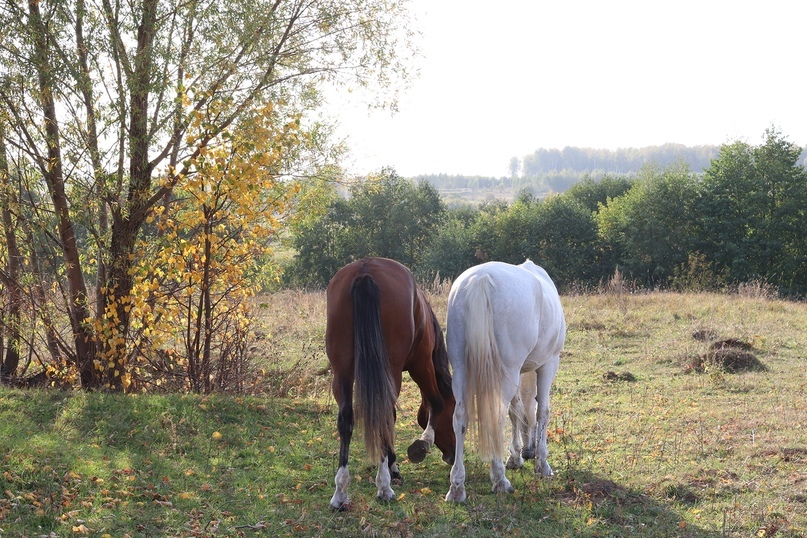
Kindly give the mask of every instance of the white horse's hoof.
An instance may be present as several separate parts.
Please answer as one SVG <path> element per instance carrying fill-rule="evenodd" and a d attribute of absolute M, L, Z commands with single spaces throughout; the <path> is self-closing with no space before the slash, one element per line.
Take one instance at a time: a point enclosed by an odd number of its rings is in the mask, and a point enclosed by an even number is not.
<path fill-rule="evenodd" d="M 492 486 L 492 492 L 497 494 L 502 493 L 514 493 L 514 488 L 509 481 L 505 478 Z"/>
<path fill-rule="evenodd" d="M 334 510 L 341 511 L 346 511 L 349 507 L 349 500 L 347 495 L 341 495 L 335 494 L 332 498 L 330 502 L 330 507 Z"/>
<path fill-rule="evenodd" d="M 382 501 L 391 501 L 395 499 L 395 491 L 390 488 L 384 488 L 378 490 L 377 494 L 377 498 Z"/>
<path fill-rule="evenodd" d="M 535 474 L 539 474 L 543 477 L 548 478 L 554 476 L 554 473 L 550 465 L 544 460 L 541 464 L 536 460 Z"/>
<path fill-rule="evenodd" d="M 457 487 L 451 486 L 449 491 L 444 499 L 448 502 L 463 503 L 466 499 L 466 493 L 464 487 Z"/>
<path fill-rule="evenodd" d="M 511 455 L 508 459 L 506 466 L 507 469 L 521 469 L 524 465 L 524 459 L 520 457 L 516 458 Z"/>

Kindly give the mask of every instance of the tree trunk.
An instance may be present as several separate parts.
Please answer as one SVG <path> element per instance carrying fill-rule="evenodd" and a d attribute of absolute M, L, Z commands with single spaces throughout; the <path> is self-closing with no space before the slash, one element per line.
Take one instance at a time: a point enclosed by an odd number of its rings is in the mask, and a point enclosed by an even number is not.
<path fill-rule="evenodd" d="M 79 68 L 77 77 L 87 117 L 87 141 L 98 199 L 98 218 L 96 234 L 97 246 L 97 269 L 95 291 L 97 315 L 102 316 L 104 311 L 101 306 L 105 304 L 103 289 L 106 282 L 106 255 L 104 242 L 108 229 L 108 220 L 106 182 L 106 177 L 101 158 L 98 142 L 98 132 L 95 108 L 95 101 L 87 54 L 88 50 L 84 38 L 84 26 L 85 4 L 84 0 L 77 0 L 76 5 L 76 20 L 75 24 L 76 44 L 76 52 Z"/>
<path fill-rule="evenodd" d="M 130 113 L 129 117 L 130 185 L 124 211 L 119 208 L 112 211 L 113 220 L 110 253 L 111 264 L 107 272 L 105 308 L 114 303 L 117 314 L 117 338 L 104 342 L 104 354 L 107 363 L 105 368 L 108 385 L 115 390 L 124 390 L 123 378 L 128 368 L 125 345 L 131 319 L 129 310 L 133 281 L 131 274 L 135 256 L 135 245 L 138 234 L 149 210 L 152 178 L 152 166 L 149 161 L 148 105 L 152 72 L 153 46 L 158 1 L 154 0 L 144 0 L 142 7 L 142 18 L 138 27 L 138 38 L 133 70 L 129 75 Z"/>
<path fill-rule="evenodd" d="M 10 207 L 13 197 L 6 155 L 4 125 L 0 119 L 0 210 L 8 258 L 7 271 L 8 281 L 5 285 L 8 289 L 8 313 L 6 321 L 6 326 L 8 333 L 7 346 L 4 360 L 0 355 L 0 382 L 7 383 L 16 373 L 20 356 L 20 315 L 22 299 L 19 278 L 22 260 L 16 239 L 16 235 Z"/>
<path fill-rule="evenodd" d="M 28 5 L 33 31 L 36 65 L 40 93 L 39 97 L 44 117 L 47 148 L 47 162 L 40 162 L 40 168 L 48 188 L 58 222 L 59 237 L 64 261 L 70 301 L 69 309 L 71 326 L 73 332 L 77 367 L 79 371 L 82 386 L 86 388 L 100 387 L 100 378 L 95 367 L 96 351 L 92 330 L 86 323 L 91 318 L 87 293 L 74 231 L 69 211 L 69 204 L 65 190 L 56 107 L 53 95 L 53 74 L 49 59 L 48 32 L 41 18 L 38 0 L 29 0 Z"/>

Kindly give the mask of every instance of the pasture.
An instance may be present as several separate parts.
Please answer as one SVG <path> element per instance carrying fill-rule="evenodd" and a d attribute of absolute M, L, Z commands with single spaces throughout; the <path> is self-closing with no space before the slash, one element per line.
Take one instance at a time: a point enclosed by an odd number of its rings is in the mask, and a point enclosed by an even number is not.
<path fill-rule="evenodd" d="M 351 510 L 337 513 L 328 508 L 338 461 L 336 413 L 324 351 L 325 305 L 324 293 L 282 292 L 255 300 L 258 337 L 253 344 L 257 379 L 255 395 L 137 395 L 0 389 L 0 536 L 619 536 L 807 536 L 807 304 L 774 300 L 751 293 L 740 295 L 656 293 L 631 295 L 618 290 L 610 293 L 561 297 L 569 326 L 566 346 L 551 394 L 549 461 L 556 474 L 551 480 L 535 477 L 530 462 L 524 470 L 507 472 L 516 492 L 511 495 L 492 495 L 488 470 L 471 452 L 466 456 L 468 500 L 460 505 L 444 502 L 450 470 L 435 448 L 420 465 L 405 461 L 406 446 L 421 434 L 414 421 L 420 398 L 407 376 L 399 403 L 396 449 L 400 457 L 404 483 L 393 485 L 397 499 L 383 504 L 375 499 L 375 463 L 365 460 L 358 442 L 351 456 Z M 729 339 L 746 345 L 743 352 L 755 356 L 766 368 L 737 372 L 711 359 L 710 343 Z M 444 323 L 447 287 L 436 287 L 429 296 L 439 320 Z"/>

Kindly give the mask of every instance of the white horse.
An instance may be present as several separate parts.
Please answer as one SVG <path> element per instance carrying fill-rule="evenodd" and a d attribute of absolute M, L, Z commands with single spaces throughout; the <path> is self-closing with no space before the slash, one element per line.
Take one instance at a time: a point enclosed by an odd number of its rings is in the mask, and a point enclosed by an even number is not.
<path fill-rule="evenodd" d="M 556 287 L 544 269 L 528 260 L 518 266 L 497 262 L 490 262 L 467 269 L 453 284 L 449 293 L 446 337 L 449 359 L 453 369 L 453 390 L 456 400 L 453 424 L 456 437 L 455 459 L 450 475 L 450 488 L 446 496 L 446 501 L 463 502 L 465 498 L 464 440 L 469 426 L 476 427 L 478 451 L 481 458 L 491 462 L 490 473 L 493 493 L 513 492 L 514 488 L 506 477 L 503 461 L 505 420 L 508 407 L 513 429 L 513 435 L 507 468 L 521 468 L 525 458 L 535 458 L 535 473 L 550 477 L 553 471 L 547 461 L 548 454 L 546 434 L 549 417 L 549 392 L 559 366 L 559 356 L 565 341 L 566 325 L 563 310 Z"/>

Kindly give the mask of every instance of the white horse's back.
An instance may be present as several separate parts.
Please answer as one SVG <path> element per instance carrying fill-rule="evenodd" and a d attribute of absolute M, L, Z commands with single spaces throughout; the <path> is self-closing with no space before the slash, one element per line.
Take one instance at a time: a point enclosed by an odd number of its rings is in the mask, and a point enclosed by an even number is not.
<path fill-rule="evenodd" d="M 446 339 L 449 357 L 454 373 L 453 386 L 457 403 L 454 418 L 457 447 L 448 500 L 464 501 L 464 465 L 462 461 L 464 437 L 467 426 L 477 424 L 480 457 L 491 460 L 491 476 L 494 491 L 513 491 L 505 476 L 502 462 L 505 410 L 509 407 L 514 426 L 523 429 L 532 452 L 544 457 L 542 462 L 537 462 L 536 472 L 552 473 L 546 462 L 545 430 L 548 419 L 548 391 L 558 367 L 559 355 L 565 339 L 566 325 L 558 293 L 547 272 L 528 260 L 519 266 L 498 262 L 490 262 L 467 269 L 453 284 L 449 295 Z M 524 407 L 520 393 L 534 394 L 537 390 L 538 424 L 529 433 L 523 419 Z M 536 390 L 519 391 L 521 373 L 536 384 Z M 509 467 L 513 461 L 524 465 L 520 455 L 514 460 L 513 452 L 519 444 L 514 436 Z M 527 409 L 534 409 L 529 401 Z M 535 424 L 535 419 L 525 421 Z"/>
<path fill-rule="evenodd" d="M 487 274 L 493 285 L 493 290 L 489 296 L 494 333 L 505 371 L 537 369 L 553 355 L 560 353 L 565 340 L 566 326 L 563 310 L 556 287 L 545 270 L 529 260 L 517 266 L 499 262 L 490 262 L 472 267 L 463 273 L 455 282 L 450 291 L 447 327 L 448 348 L 450 356 L 457 361 L 464 352 L 465 331 L 460 329 L 456 335 L 452 333 L 455 328 L 464 327 L 469 317 L 466 313 L 468 293 L 472 283 Z"/>

